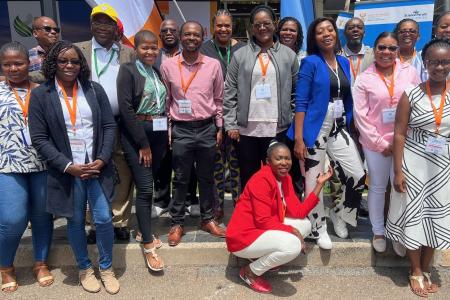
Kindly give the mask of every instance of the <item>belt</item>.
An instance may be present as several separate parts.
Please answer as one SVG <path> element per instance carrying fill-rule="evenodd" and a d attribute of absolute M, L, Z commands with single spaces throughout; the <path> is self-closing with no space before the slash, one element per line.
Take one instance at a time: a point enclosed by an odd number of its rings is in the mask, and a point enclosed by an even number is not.
<path fill-rule="evenodd" d="M 141 114 L 137 114 L 136 116 L 138 120 L 143 121 L 154 121 L 152 120 L 160 118 L 165 116 L 159 115 L 154 115 L 156 116 L 151 115 Z"/>
<path fill-rule="evenodd" d="M 213 117 L 209 117 L 211 118 L 201 120 L 189 121 L 182 121 L 172 120 L 172 123 L 176 125 L 180 125 L 190 127 L 199 128 L 197 127 L 202 127 L 209 124 L 213 123 Z"/>

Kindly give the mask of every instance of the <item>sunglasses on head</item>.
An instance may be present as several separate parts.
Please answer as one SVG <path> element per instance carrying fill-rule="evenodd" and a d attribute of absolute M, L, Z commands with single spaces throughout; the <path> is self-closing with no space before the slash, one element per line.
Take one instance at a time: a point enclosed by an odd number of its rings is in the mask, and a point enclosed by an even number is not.
<path fill-rule="evenodd" d="M 58 27 L 44 26 L 42 27 L 37 29 L 39 30 L 43 30 L 47 32 L 47 33 L 51 33 L 52 29 L 53 30 L 57 33 L 60 33 L 60 28 Z"/>
<path fill-rule="evenodd" d="M 377 50 L 380 51 L 385 51 L 387 49 L 391 52 L 395 52 L 397 51 L 399 47 L 397 46 L 391 46 L 381 45 L 377 45 Z"/>

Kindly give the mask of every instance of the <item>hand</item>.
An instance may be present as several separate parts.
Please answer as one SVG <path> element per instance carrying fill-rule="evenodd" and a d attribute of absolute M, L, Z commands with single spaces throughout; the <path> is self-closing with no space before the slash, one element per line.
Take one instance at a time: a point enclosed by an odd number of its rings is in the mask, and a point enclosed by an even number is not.
<path fill-rule="evenodd" d="M 299 141 L 297 141 L 295 142 L 294 151 L 294 155 L 299 159 L 303 161 L 304 161 L 307 155 L 307 149 L 305 145 L 303 140 Z"/>
<path fill-rule="evenodd" d="M 87 164 L 87 166 L 91 169 L 97 170 L 99 171 L 104 167 L 105 163 L 100 159 L 97 159 L 91 163 Z"/>
<path fill-rule="evenodd" d="M 293 227 L 293 234 L 298 237 L 301 242 L 301 248 L 302 246 L 301 251 L 304 255 L 305 253 L 305 242 L 303 236 L 301 234 L 297 229 Z"/>
<path fill-rule="evenodd" d="M 394 187 L 397 192 L 401 193 L 405 193 L 406 191 L 406 180 L 404 175 L 402 171 L 400 174 L 396 174 L 394 177 Z"/>
<path fill-rule="evenodd" d="M 146 167 L 151 167 L 152 163 L 152 155 L 150 147 L 148 147 L 139 150 L 139 164 L 143 164 L 145 168 Z"/>
<path fill-rule="evenodd" d="M 216 135 L 216 146 L 219 147 L 221 145 L 223 138 L 222 128 L 219 128 Z"/>
<path fill-rule="evenodd" d="M 100 173 L 100 171 L 95 169 L 92 169 L 87 165 L 72 164 L 67 168 L 66 173 L 67 173 L 75 177 L 79 177 L 83 180 L 94 178 L 97 178 Z"/>
<path fill-rule="evenodd" d="M 317 178 L 317 184 L 319 184 L 324 185 L 331 177 L 333 173 L 333 170 L 331 166 L 330 165 L 326 173 L 322 174 L 322 173 L 319 174 Z"/>
<path fill-rule="evenodd" d="M 227 132 L 229 137 L 233 140 L 237 141 L 238 143 L 240 139 L 239 130 L 235 129 L 232 129 Z"/>
<path fill-rule="evenodd" d="M 386 157 L 392 156 L 393 152 L 393 149 L 392 144 L 389 144 L 388 147 L 383 150 L 382 153 L 383 156 Z"/>

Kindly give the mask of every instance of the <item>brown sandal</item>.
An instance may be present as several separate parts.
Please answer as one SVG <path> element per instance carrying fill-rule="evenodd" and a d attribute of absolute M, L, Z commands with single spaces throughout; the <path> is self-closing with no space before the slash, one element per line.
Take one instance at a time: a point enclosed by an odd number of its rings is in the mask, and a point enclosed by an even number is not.
<path fill-rule="evenodd" d="M 156 247 L 155 247 L 148 249 L 144 247 L 143 246 L 143 250 L 148 268 L 153 271 L 158 272 L 163 270 L 164 268 L 164 263 L 162 259 L 156 253 Z"/>
<path fill-rule="evenodd" d="M 11 267 L 7 268 L 0 268 L 0 273 L 2 281 L 1 289 L 3 292 L 10 293 L 14 292 L 18 289 L 18 285 L 17 281 L 14 267 Z"/>
<path fill-rule="evenodd" d="M 36 263 L 34 267 L 33 268 L 33 272 L 39 285 L 42 287 L 47 287 L 53 284 L 54 282 L 54 277 L 51 273 L 49 269 L 47 264 L 43 263 Z"/>

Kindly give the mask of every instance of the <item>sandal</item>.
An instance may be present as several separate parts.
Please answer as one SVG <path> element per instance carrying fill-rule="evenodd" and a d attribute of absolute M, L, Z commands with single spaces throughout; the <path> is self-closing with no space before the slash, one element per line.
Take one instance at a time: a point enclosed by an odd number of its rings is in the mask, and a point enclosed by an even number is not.
<path fill-rule="evenodd" d="M 424 276 L 427 282 L 428 287 L 426 289 L 428 293 L 436 293 L 438 290 L 438 285 L 433 283 L 432 284 L 431 277 L 431 273 L 429 272 L 423 272 L 423 276 Z"/>
<path fill-rule="evenodd" d="M 416 275 L 410 275 L 409 278 L 410 281 L 409 285 L 412 292 L 416 295 L 420 297 L 427 298 L 428 296 L 428 294 L 424 287 L 424 276 L 422 275 L 414 276 Z M 412 280 L 418 281 L 420 289 L 414 288 L 413 287 L 411 283 Z"/>
<path fill-rule="evenodd" d="M 53 284 L 54 282 L 54 277 L 49 270 L 48 265 L 44 263 L 37 263 L 33 268 L 33 272 L 39 285 L 42 287 L 47 287 Z"/>
<path fill-rule="evenodd" d="M 143 251 L 145 255 L 146 262 L 149 269 L 156 272 L 162 271 L 164 267 L 164 263 L 162 259 L 156 254 L 156 247 L 151 248 L 149 249 L 145 249 L 147 248 L 143 247 Z M 151 254 L 151 258 L 153 261 L 153 266 L 152 264 L 149 260 L 147 254 Z M 154 264 L 156 263 L 157 265 Z"/>
<path fill-rule="evenodd" d="M 163 244 L 162 245 L 162 241 L 159 239 L 160 238 L 154 235 L 152 235 L 153 239 L 153 243 L 155 248 L 157 249 L 161 248 Z"/>
<path fill-rule="evenodd" d="M 14 292 L 18 289 L 18 285 L 15 273 L 15 271 L 14 267 L 11 267 L 7 268 L 2 268 L 0 269 L 0 273 L 2 281 L 1 289 L 3 292 L 10 293 Z M 4 275 L 6 275 L 6 279 L 4 279 Z M 5 283 L 3 282 L 8 281 Z"/>

